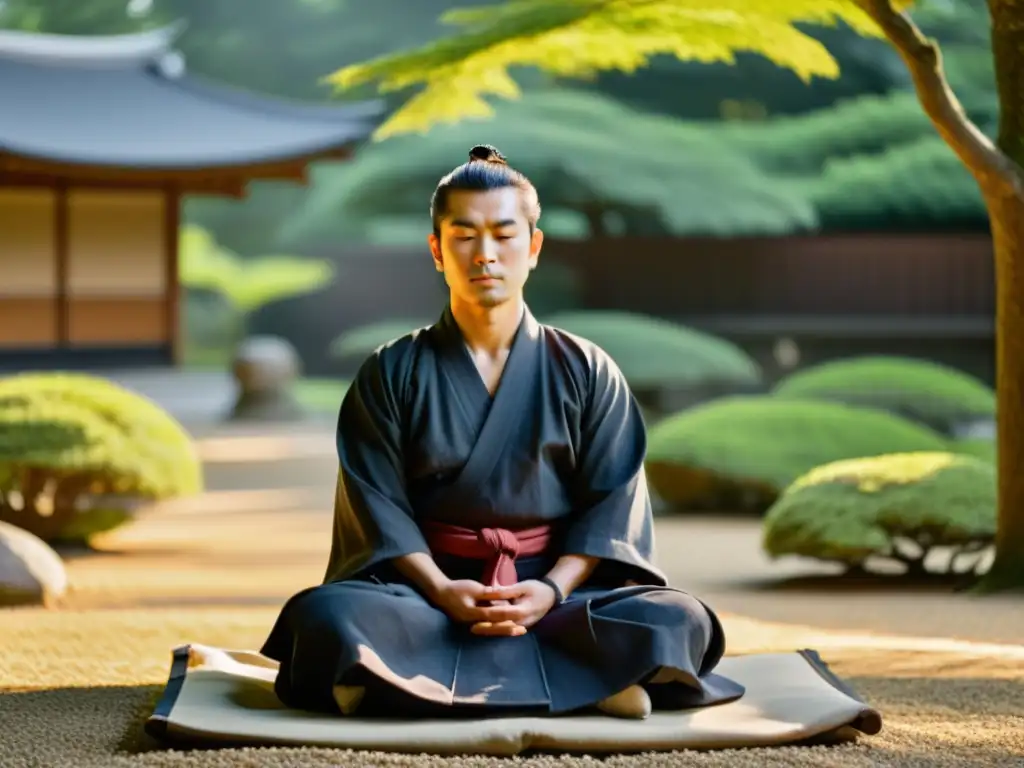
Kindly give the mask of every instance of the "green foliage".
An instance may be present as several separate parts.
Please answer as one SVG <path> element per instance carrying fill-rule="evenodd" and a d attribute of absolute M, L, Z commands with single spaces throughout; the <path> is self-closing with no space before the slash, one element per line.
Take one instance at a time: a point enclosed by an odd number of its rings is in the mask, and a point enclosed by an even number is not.
<path fill-rule="evenodd" d="M 294 392 L 295 398 L 306 411 L 319 414 L 336 414 L 350 385 L 349 381 L 341 379 L 304 378 L 299 380 L 295 383 Z"/>
<path fill-rule="evenodd" d="M 191 195 L 182 199 L 182 219 L 186 224 L 209 233 L 218 246 L 243 257 L 258 256 L 273 247 L 282 222 L 301 211 L 309 194 L 308 186 L 263 180 L 250 183 L 244 199 Z"/>
<path fill-rule="evenodd" d="M 210 290 L 219 294 L 239 313 L 247 314 L 267 304 L 287 298 L 309 293 L 329 284 L 334 277 L 333 265 L 325 260 L 314 260 L 291 256 L 271 255 L 247 259 L 243 259 L 218 245 L 208 232 L 196 226 L 182 227 L 179 243 L 180 279 L 184 287 Z"/>
<path fill-rule="evenodd" d="M 153 20 L 137 19 L 126 13 L 126 0 L 47 0 L 43 2 L 36 0 L 5 0 L 0 5 L 0 28 L 34 32 L 45 32 L 61 34 L 120 34 L 140 31 L 167 22 L 164 18 L 156 25 Z"/>
<path fill-rule="evenodd" d="M 431 322 L 398 318 L 385 320 L 356 327 L 343 332 L 337 336 L 330 346 L 330 354 L 334 357 L 360 360 L 367 357 L 380 347 L 417 329 L 431 324 Z"/>
<path fill-rule="evenodd" d="M 897 560 L 911 573 L 925 572 L 925 559 L 934 547 L 955 547 L 967 552 L 976 552 L 993 541 L 996 529 L 996 474 L 992 465 L 974 458 L 942 452 L 917 452 L 858 458 L 823 465 L 798 478 L 769 510 L 764 520 L 763 547 L 771 557 L 797 555 L 841 563 L 861 569 L 877 558 Z"/>
<path fill-rule="evenodd" d="M 803 84 L 793 73 L 758 55 L 740 54 L 733 63 L 708 65 L 690 61 L 681 61 L 670 55 L 652 57 L 647 67 L 634 73 L 600 72 L 583 86 L 614 97 L 628 106 L 667 114 L 686 120 L 709 120 L 724 128 L 735 121 L 753 121 L 754 128 L 765 115 L 797 115 L 830 108 L 839 101 L 869 94 L 904 94 L 913 90 L 911 78 L 897 51 L 886 41 L 860 35 L 841 24 L 836 27 L 803 26 L 801 30 L 823 43 L 839 65 L 840 75 L 835 79 L 818 78 Z M 948 80 L 971 116 L 987 123 L 997 108 L 994 90 L 993 63 L 986 3 L 975 0 L 917 0 L 911 14 L 926 36 L 933 37 L 940 43 Z M 884 134 L 887 126 L 881 122 L 873 127 Z M 676 94 L 685 94 L 685 98 L 672 98 Z"/>
<path fill-rule="evenodd" d="M 974 457 L 994 465 L 997 460 L 997 446 L 994 439 L 976 438 L 965 438 L 951 441 L 951 449 L 955 453 Z"/>
<path fill-rule="evenodd" d="M 328 79 L 339 88 L 348 89 L 378 82 L 384 92 L 423 85 L 376 133 L 381 138 L 405 131 L 421 131 L 437 123 L 454 123 L 468 117 L 485 117 L 493 114 L 485 96 L 517 98 L 521 91 L 507 70 L 514 66 L 532 66 L 559 77 L 585 78 L 602 69 L 632 72 L 646 65 L 652 55 L 669 54 L 683 60 L 733 63 L 738 52 L 757 53 L 808 81 L 812 76 L 837 77 L 837 63 L 821 43 L 798 29 L 796 23 L 830 25 L 843 21 L 862 34 L 878 35 L 877 28 L 854 0 L 750 0 L 737 13 L 731 3 L 709 4 L 702 0 L 651 0 L 639 4 L 599 0 L 511 0 L 499 6 L 449 12 L 444 20 L 461 28 L 461 33 L 406 53 L 395 54 L 343 68 Z"/>
<path fill-rule="evenodd" d="M 726 397 L 690 409 L 667 418 L 650 429 L 647 466 L 651 485 L 661 499 L 676 509 L 735 509 L 764 511 L 791 482 L 814 467 L 831 461 L 895 452 L 947 450 L 943 438 L 931 430 L 882 411 L 835 403 L 782 399 L 769 396 Z"/>
<path fill-rule="evenodd" d="M 531 274 L 524 291 L 525 300 L 535 315 L 544 316 L 559 312 L 576 310 L 584 305 L 585 279 L 579 270 L 563 262 L 556 261 L 542 256 L 541 266 Z M 551 253 L 550 247 L 546 253 Z"/>
<path fill-rule="evenodd" d="M 83 374 L 60 373 L 56 374 L 21 374 L 0 380 L 0 519 L 24 528 L 47 540 L 81 540 L 129 520 L 138 501 L 168 498 L 200 492 L 203 482 L 200 463 L 190 438 L 177 421 L 151 401 L 112 382 Z"/>
<path fill-rule="evenodd" d="M 864 229 L 888 220 L 916 229 L 975 228 L 986 227 L 987 211 L 979 187 L 971 174 L 942 138 L 930 134 L 910 143 L 892 147 L 876 155 L 834 160 L 827 163 L 821 176 L 808 182 L 804 188 L 819 211 L 823 226 L 834 229 Z"/>
<path fill-rule="evenodd" d="M 994 391 L 984 383 L 961 371 L 934 362 L 909 358 L 872 356 L 837 360 L 800 370 L 779 382 L 774 389 L 774 396 L 788 398 L 825 400 L 880 408 L 944 432 L 951 432 L 959 423 L 980 418 L 995 418 L 996 400 Z"/>
<path fill-rule="evenodd" d="M 727 235 L 785 233 L 814 226 L 816 218 L 804 195 L 772 179 L 701 126 L 684 124 L 672 118 L 633 112 L 607 97 L 563 89 L 533 91 L 519 102 L 500 104 L 493 122 L 468 121 L 421 135 L 402 136 L 363 146 L 346 166 L 317 168 L 314 187 L 303 210 L 286 223 L 278 242 L 286 246 L 327 241 L 346 235 L 376 216 L 421 216 L 421 239 L 430 230 L 426 207 L 440 177 L 466 160 L 469 148 L 478 143 L 493 143 L 536 185 L 545 209 L 540 225 L 547 231 L 550 211 L 576 211 L 595 221 L 589 234 L 598 236 L 618 218 L 624 231 L 643 232 L 644 227 L 675 234 L 704 233 Z"/>
<path fill-rule="evenodd" d="M 942 51 L 942 60 L 947 79 L 951 87 L 968 111 L 989 110 L 994 118 L 998 109 L 998 100 L 996 92 L 995 65 L 991 47 L 991 28 L 988 4 L 971 0 L 918 0 L 913 9 L 912 16 L 925 34 L 939 41 Z"/>
<path fill-rule="evenodd" d="M 761 384 L 760 366 L 740 348 L 728 341 L 663 319 L 625 312 L 585 310 L 560 313 L 543 318 L 543 322 L 592 342 L 609 354 L 622 371 L 633 389 L 689 387 L 702 387 L 713 385 L 751 386 Z"/>
<path fill-rule="evenodd" d="M 784 176 L 797 175 L 817 175 L 830 160 L 848 157 L 861 161 L 861 155 L 875 155 L 892 146 L 914 141 L 924 136 L 935 136 L 934 128 L 914 93 L 898 91 L 884 96 L 866 95 L 841 102 L 830 108 L 794 116 L 781 116 L 755 122 L 727 122 L 718 128 L 718 137 L 734 149 L 740 150 L 766 171 Z"/>

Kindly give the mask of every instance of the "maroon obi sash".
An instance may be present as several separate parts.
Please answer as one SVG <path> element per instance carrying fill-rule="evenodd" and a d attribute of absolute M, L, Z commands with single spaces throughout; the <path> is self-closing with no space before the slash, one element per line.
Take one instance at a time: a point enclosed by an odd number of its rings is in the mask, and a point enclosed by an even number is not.
<path fill-rule="evenodd" d="M 486 561 L 482 583 L 489 587 L 514 585 L 519 580 L 514 562 L 519 555 L 528 556 L 541 554 L 546 551 L 552 536 L 552 526 L 542 526 L 514 531 L 502 528 L 471 529 L 426 520 L 421 527 L 432 553 Z"/>

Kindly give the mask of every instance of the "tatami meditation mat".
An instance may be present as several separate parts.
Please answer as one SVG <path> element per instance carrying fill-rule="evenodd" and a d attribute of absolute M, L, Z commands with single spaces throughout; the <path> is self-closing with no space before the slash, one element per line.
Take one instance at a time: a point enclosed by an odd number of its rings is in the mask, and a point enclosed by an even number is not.
<path fill-rule="evenodd" d="M 412 721 L 377 720 L 315 714 L 283 708 L 272 691 L 277 663 L 255 652 L 227 650 L 193 644 L 175 649 L 170 676 L 163 696 L 146 723 L 146 732 L 159 739 L 193 746 L 264 745 L 319 746 L 407 753 L 513 755 L 528 750 L 592 753 L 775 746 L 859 732 L 873 735 L 881 730 L 881 716 L 834 675 L 814 651 L 726 657 L 715 671 L 746 686 L 746 694 L 737 701 L 704 709 L 675 712 L 656 712 L 646 720 L 626 720 L 600 715 L 492 718 L 476 720 Z"/>

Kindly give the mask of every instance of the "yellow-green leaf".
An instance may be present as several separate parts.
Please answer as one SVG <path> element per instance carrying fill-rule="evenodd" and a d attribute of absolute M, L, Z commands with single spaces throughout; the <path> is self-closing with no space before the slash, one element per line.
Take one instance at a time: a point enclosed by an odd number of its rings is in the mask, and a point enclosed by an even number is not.
<path fill-rule="evenodd" d="M 271 255 L 248 259 L 243 259 L 231 251 L 220 246 L 211 235 L 202 228 L 190 225 L 182 228 L 179 237 L 179 273 L 182 286 L 204 289 L 218 293 L 237 311 L 247 313 L 271 302 L 307 293 L 328 284 L 334 278 L 334 267 L 329 261 L 309 259 L 283 255 Z"/>
<path fill-rule="evenodd" d="M 498 6 L 456 9 L 442 16 L 442 21 L 460 29 L 457 34 L 420 48 L 345 67 L 326 78 L 336 87 L 345 90 L 375 82 L 383 93 L 419 88 L 374 134 L 377 140 L 401 133 L 424 132 L 434 125 L 494 115 L 487 97 L 518 98 L 521 92 L 509 73 L 510 67 L 531 66 L 559 77 L 588 78 L 601 71 L 614 70 L 631 73 L 647 65 L 651 56 L 668 54 L 689 61 L 733 63 L 737 53 L 756 53 L 796 73 L 804 82 L 816 77 L 836 78 L 839 74 L 837 62 L 822 44 L 799 29 L 797 25 L 834 25 L 842 21 L 865 36 L 881 34 L 862 4 L 868 0 L 513 0 Z M 899 10 L 911 4 L 909 0 L 892 0 Z"/>

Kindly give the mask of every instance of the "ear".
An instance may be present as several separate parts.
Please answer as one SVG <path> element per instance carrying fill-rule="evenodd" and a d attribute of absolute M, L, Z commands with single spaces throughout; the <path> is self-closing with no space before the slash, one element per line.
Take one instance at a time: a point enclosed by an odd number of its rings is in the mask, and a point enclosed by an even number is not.
<path fill-rule="evenodd" d="M 439 272 L 444 272 L 443 258 L 439 238 L 434 234 L 432 233 L 428 235 L 428 243 L 435 265 L 436 270 Z"/>
<path fill-rule="evenodd" d="M 534 269 L 537 265 L 544 239 L 544 232 L 538 228 L 534 230 L 531 240 L 529 262 L 530 270 Z"/>

